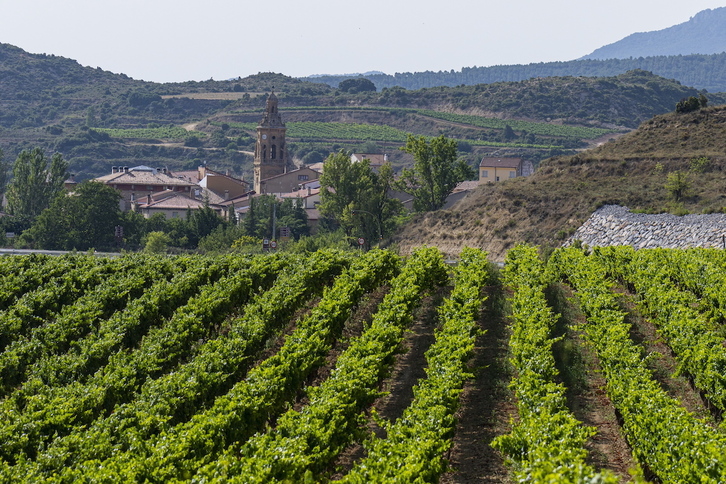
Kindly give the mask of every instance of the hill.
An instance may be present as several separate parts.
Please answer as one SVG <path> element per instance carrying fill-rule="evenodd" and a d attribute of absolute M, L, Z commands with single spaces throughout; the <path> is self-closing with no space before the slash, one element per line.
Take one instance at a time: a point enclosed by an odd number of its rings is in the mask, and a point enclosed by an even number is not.
<path fill-rule="evenodd" d="M 460 70 L 415 72 L 407 72 L 391 74 L 366 75 L 362 76 L 372 81 L 379 90 L 385 87 L 399 86 L 408 89 L 417 89 L 444 86 L 470 85 L 520 81 L 540 77 L 570 76 L 605 77 L 616 76 L 635 69 L 646 70 L 663 77 L 676 80 L 685 85 L 714 92 L 726 92 L 726 53 L 706 55 L 700 54 L 687 55 L 659 56 L 601 60 L 590 59 L 566 61 L 533 63 L 524 65 L 501 65 L 485 67 L 464 67 Z M 335 87 L 349 76 L 318 76 L 304 79 L 319 82 Z"/>
<path fill-rule="evenodd" d="M 482 247 L 501 260 L 506 250 L 521 241 L 548 246 L 557 246 L 588 218 L 593 211 L 605 204 L 620 204 L 634 210 L 655 213 L 664 211 L 701 213 L 722 212 L 726 207 L 726 198 L 721 194 L 726 174 L 726 106 L 717 106 L 690 113 L 671 113 L 657 116 L 641 125 L 637 130 L 596 148 L 571 156 L 556 157 L 545 161 L 534 175 L 479 187 L 473 194 L 448 210 L 416 216 L 393 242 L 405 251 L 422 244 L 438 246 L 453 255 L 464 246 Z M 677 171 L 686 174 L 690 182 L 690 191 L 679 204 L 672 201 L 666 188 L 667 174 Z M 694 170 L 692 161 L 697 159 L 709 161 Z"/>
<path fill-rule="evenodd" d="M 341 81 L 354 77 L 368 78 L 379 89 L 397 86 L 407 89 L 419 89 L 440 86 L 456 86 L 520 81 L 540 77 L 570 76 L 613 77 L 635 69 L 649 71 L 666 78 L 676 80 L 685 85 L 714 92 L 726 92 L 726 7 L 701 11 L 687 22 L 660 31 L 633 34 L 620 41 L 600 48 L 588 55 L 576 60 L 564 62 L 545 62 L 522 65 L 500 65 L 485 67 L 464 67 L 460 70 L 391 73 L 369 73 L 357 75 L 322 75 L 308 76 L 306 80 L 325 83 L 336 88 Z"/>
<path fill-rule="evenodd" d="M 68 58 L 29 53 L 8 44 L 0 44 L 0 148 L 4 149 L 6 162 L 14 160 L 20 150 L 35 146 L 62 153 L 79 180 L 107 174 L 111 166 L 165 166 L 172 170 L 193 169 L 200 163 L 241 176 L 250 177 L 255 130 L 267 93 L 274 88 L 289 124 L 289 152 L 297 162 L 315 162 L 340 149 L 378 153 L 387 151 L 398 165 L 411 162 L 398 150 L 408 133 L 430 136 L 445 135 L 460 140 L 461 153 L 472 164 L 495 150 L 498 156 L 523 156 L 534 163 L 557 154 L 568 154 L 623 132 L 656 115 L 670 111 L 681 98 L 698 95 L 698 90 L 644 71 L 634 71 L 608 78 L 570 77 L 537 78 L 524 81 L 412 90 L 396 87 L 374 92 L 347 93 L 324 84 L 309 82 L 274 73 L 262 73 L 242 79 L 160 84 L 134 80 L 124 75 L 82 66 Z M 712 105 L 726 102 L 725 96 L 708 94 Z"/>
<path fill-rule="evenodd" d="M 659 31 L 636 33 L 632 34 L 617 42 L 599 48 L 581 59 L 621 59 L 658 56 L 670 56 L 696 54 L 718 54 L 726 51 L 726 6 L 714 9 L 709 9 L 699 12 L 688 21 Z"/>

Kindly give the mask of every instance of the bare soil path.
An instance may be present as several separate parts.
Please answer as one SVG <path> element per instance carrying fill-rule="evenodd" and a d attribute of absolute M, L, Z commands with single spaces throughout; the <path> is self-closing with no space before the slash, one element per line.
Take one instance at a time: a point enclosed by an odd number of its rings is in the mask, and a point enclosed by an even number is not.
<path fill-rule="evenodd" d="M 402 343 L 400 352 L 396 357 L 390 376 L 382 384 L 381 391 L 385 393 L 374 402 L 373 407 L 379 416 L 389 421 L 393 421 L 401 416 L 413 399 L 413 388 L 419 379 L 426 377 L 425 369 L 426 365 L 425 353 L 434 341 L 434 329 L 436 325 L 436 309 L 449 288 L 442 288 L 434 294 L 425 298 L 416 312 L 412 326 L 406 334 Z M 330 480 L 340 479 L 344 475 L 361 459 L 365 456 L 365 450 L 360 442 L 356 442 L 344 450 L 331 468 L 335 470 Z M 379 438 L 385 438 L 385 430 L 376 423 L 373 419 L 369 418 L 367 431 L 375 433 Z"/>
<path fill-rule="evenodd" d="M 503 298 L 500 286 L 489 286 L 487 290 L 488 301 L 480 319 L 480 327 L 486 332 L 477 339 L 474 358 L 471 364 L 475 377 L 466 384 L 460 397 L 460 407 L 457 413 L 457 425 L 452 447 L 448 456 L 450 468 L 442 477 L 440 482 L 446 484 L 491 483 L 510 483 L 509 474 L 501 455 L 490 446 L 490 442 L 497 436 L 506 433 L 510 430 L 510 420 L 516 413 L 513 396 L 508 387 L 511 376 L 511 369 L 508 363 L 508 349 L 509 331 L 504 317 Z"/>
<path fill-rule="evenodd" d="M 561 286 L 553 286 L 548 292 L 548 298 L 552 306 L 561 316 L 557 331 L 567 337 L 554 347 L 558 369 L 567 389 L 568 404 L 574 416 L 585 425 L 595 427 L 598 433 L 585 444 L 588 451 L 588 464 L 599 470 L 609 470 L 620 478 L 623 483 L 632 480 L 631 470 L 636 468 L 630 448 L 622 432 L 615 408 L 605 392 L 606 382 L 602 374 L 596 354 L 587 343 L 581 327 L 587 322 L 573 299 L 572 291 Z"/>

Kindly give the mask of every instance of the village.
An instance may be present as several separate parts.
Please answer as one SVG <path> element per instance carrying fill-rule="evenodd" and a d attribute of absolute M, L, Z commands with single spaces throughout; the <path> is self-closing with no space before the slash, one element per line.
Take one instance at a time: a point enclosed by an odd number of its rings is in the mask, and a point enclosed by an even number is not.
<path fill-rule="evenodd" d="M 254 162 L 254 178 L 252 182 L 213 170 L 205 165 L 200 165 L 197 170 L 172 172 L 166 168 L 155 168 L 143 165 L 133 167 L 113 166 L 110 174 L 98 177 L 93 180 L 112 187 L 121 193 L 120 207 L 122 211 L 135 211 L 148 218 L 160 213 L 168 219 L 185 219 L 188 215 L 208 206 L 222 218 L 233 212 L 235 222 L 240 223 L 245 217 L 254 198 L 263 195 L 272 195 L 281 201 L 291 200 L 304 209 L 311 234 L 317 231 L 320 219 L 321 190 L 320 177 L 324 169 L 325 162 L 297 166 L 289 159 L 286 148 L 286 127 L 279 112 L 277 96 L 272 91 L 267 99 L 265 112 L 257 128 Z M 444 210 L 465 197 L 481 183 L 492 183 L 529 175 L 534 171 L 531 163 L 521 158 L 484 157 L 478 166 L 478 179 L 460 182 L 446 199 Z M 388 155 L 377 153 L 351 153 L 351 163 L 369 160 L 371 169 L 376 171 L 388 161 Z M 413 197 L 404 191 L 390 190 L 389 196 L 399 199 L 409 212 L 413 207 Z M 283 226 L 278 233 L 269 235 L 274 239 L 290 237 Z M 72 191 L 75 181 L 67 180 L 65 189 Z"/>

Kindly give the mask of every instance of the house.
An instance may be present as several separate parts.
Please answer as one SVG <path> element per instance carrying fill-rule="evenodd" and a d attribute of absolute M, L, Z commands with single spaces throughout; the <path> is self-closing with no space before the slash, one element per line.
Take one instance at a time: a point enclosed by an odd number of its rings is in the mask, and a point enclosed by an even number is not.
<path fill-rule="evenodd" d="M 237 197 L 250 191 L 250 183 L 244 180 L 233 177 L 226 173 L 221 173 L 210 169 L 205 166 L 201 165 L 194 171 L 182 171 L 174 172 L 174 176 L 187 180 L 208 190 L 221 199 L 224 200 Z"/>
<path fill-rule="evenodd" d="M 445 203 L 442 207 L 442 209 L 447 209 L 451 208 L 454 204 L 466 197 L 478 187 L 481 182 L 480 180 L 471 180 L 465 181 L 459 183 L 447 197 Z"/>
<path fill-rule="evenodd" d="M 318 182 L 318 187 L 313 188 L 312 184 L 305 186 L 298 190 L 287 193 L 279 194 L 278 198 L 282 200 L 290 199 L 301 202 L 304 209 L 312 209 L 317 208 L 320 203 L 320 187 Z"/>
<path fill-rule="evenodd" d="M 479 172 L 479 178 L 480 182 L 496 182 L 518 177 L 523 175 L 523 162 L 522 158 L 483 158 L 480 163 Z"/>
<path fill-rule="evenodd" d="M 375 154 L 353 153 L 351 156 L 351 162 L 355 163 L 360 162 L 366 159 L 370 160 L 370 166 L 373 171 L 377 172 L 384 164 L 388 163 L 388 154 Z"/>
<path fill-rule="evenodd" d="M 140 200 L 145 200 L 147 196 L 160 192 L 171 191 L 190 198 L 194 197 L 193 189 L 200 187 L 188 180 L 173 176 L 165 169 L 159 168 L 155 169 L 143 165 L 130 168 L 118 166 L 112 167 L 112 173 L 95 179 L 97 181 L 113 187 L 121 192 L 120 207 L 122 211 L 132 210 L 134 203 Z"/>
<path fill-rule="evenodd" d="M 260 185 L 261 190 L 258 194 L 278 194 L 287 193 L 298 190 L 301 185 L 309 181 L 318 180 L 320 176 L 320 173 L 309 168 L 303 167 L 261 180 Z"/>
<path fill-rule="evenodd" d="M 307 166 L 307 167 L 322 174 L 323 172 L 324 166 L 324 162 L 318 162 L 308 165 Z"/>
<path fill-rule="evenodd" d="M 190 210 L 199 210 L 207 206 L 213 209 L 218 215 L 222 215 L 223 210 L 220 206 L 211 204 L 206 200 L 191 198 L 182 192 L 176 192 L 172 190 L 165 191 L 147 195 L 144 199 L 135 202 L 135 210 L 142 214 L 145 218 L 149 218 L 158 213 L 162 214 L 168 219 L 176 218 L 181 219 L 186 219 L 187 215 Z"/>

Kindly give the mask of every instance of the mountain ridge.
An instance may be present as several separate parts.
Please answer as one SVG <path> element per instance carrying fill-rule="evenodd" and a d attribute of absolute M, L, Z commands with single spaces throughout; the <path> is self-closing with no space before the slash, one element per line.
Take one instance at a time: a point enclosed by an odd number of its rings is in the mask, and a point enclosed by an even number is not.
<path fill-rule="evenodd" d="M 697 13 L 687 21 L 667 28 L 655 31 L 634 33 L 616 42 L 601 47 L 577 60 L 599 60 L 662 56 L 701 54 L 705 55 L 718 54 L 726 51 L 726 6 L 713 9 L 707 9 Z"/>

